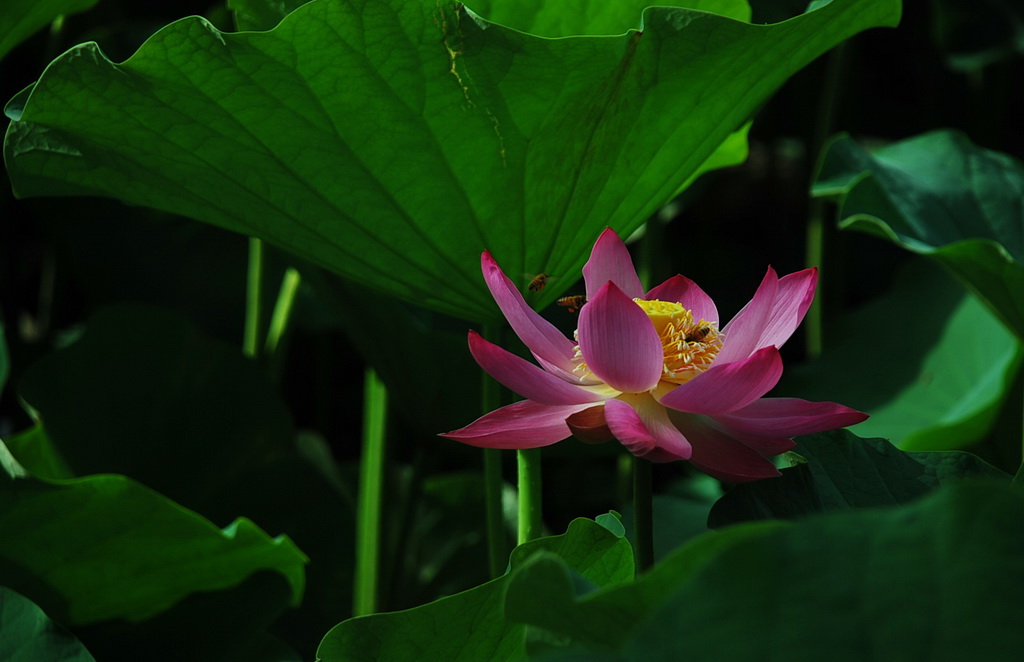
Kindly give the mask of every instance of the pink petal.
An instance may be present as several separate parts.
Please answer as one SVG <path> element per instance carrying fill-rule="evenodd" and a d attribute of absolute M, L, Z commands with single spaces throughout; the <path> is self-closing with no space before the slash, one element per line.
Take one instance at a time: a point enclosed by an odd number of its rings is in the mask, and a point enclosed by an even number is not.
<path fill-rule="evenodd" d="M 778 280 L 776 272 L 770 267 L 753 297 L 722 330 L 725 336 L 722 348 L 716 359 L 716 363 L 727 363 L 747 358 L 763 345 L 758 344 L 764 329 L 770 319 L 778 288 Z"/>
<path fill-rule="evenodd" d="M 588 300 L 592 300 L 600 289 L 609 281 L 614 282 L 630 299 L 643 297 L 643 289 L 634 267 L 628 250 L 615 231 L 607 227 L 596 241 L 589 259 L 582 270 L 586 286 L 586 293 Z"/>
<path fill-rule="evenodd" d="M 706 424 L 725 435 L 739 441 L 759 454 L 765 457 L 772 457 L 793 449 L 797 444 L 791 439 L 787 437 L 752 437 L 722 423 L 715 417 L 706 417 Z"/>
<path fill-rule="evenodd" d="M 648 300 L 656 300 L 676 302 L 693 312 L 694 321 L 704 320 L 710 322 L 719 323 L 719 318 L 717 308 L 711 298 L 693 281 L 681 275 L 677 275 L 651 290 L 644 298 Z"/>
<path fill-rule="evenodd" d="M 746 359 L 724 365 L 716 363 L 710 368 L 690 381 L 679 386 L 660 398 L 661 404 L 675 410 L 699 414 L 718 415 L 745 407 L 759 398 L 776 385 L 783 371 L 782 361 L 777 349 L 767 346 Z"/>
<path fill-rule="evenodd" d="M 612 440 L 614 436 L 609 429 L 605 416 L 605 409 L 603 405 L 596 405 L 575 413 L 566 418 L 566 422 L 573 435 L 582 442 L 591 444 L 602 443 Z"/>
<path fill-rule="evenodd" d="M 552 374 L 488 341 L 475 332 L 470 330 L 468 339 L 471 353 L 481 367 L 499 382 L 511 390 L 528 399 L 540 404 L 551 405 L 571 405 L 602 401 L 608 397 L 583 386 L 575 379 L 571 382 Z"/>
<path fill-rule="evenodd" d="M 577 411 L 585 409 L 586 405 L 548 406 L 525 400 L 498 409 L 483 416 L 464 428 L 439 435 L 473 446 L 500 449 L 525 449 L 550 445 L 569 437 L 571 433 L 565 419 Z"/>
<path fill-rule="evenodd" d="M 761 336 L 757 344 L 757 349 L 770 345 L 781 347 L 790 337 L 802 321 L 813 300 L 817 284 L 818 274 L 816 267 L 791 274 L 780 279 L 774 305 L 767 323 L 762 331 Z"/>
<path fill-rule="evenodd" d="M 583 358 L 594 375 L 615 389 L 624 392 L 642 392 L 653 388 L 660 380 L 664 363 L 662 345 L 654 326 L 645 312 L 612 282 L 607 282 L 579 313 L 578 339 Z"/>
<path fill-rule="evenodd" d="M 787 438 L 850 426 L 867 419 L 868 415 L 836 403 L 828 402 L 814 402 L 793 398 L 763 398 L 755 401 L 743 408 L 714 416 L 717 420 L 736 431 L 744 441 L 779 438 Z"/>
<path fill-rule="evenodd" d="M 481 267 L 487 285 L 500 309 L 518 336 L 544 368 L 568 379 L 573 378 L 572 370 L 574 366 L 572 359 L 575 352 L 575 345 L 554 326 L 526 304 L 520 292 L 501 270 L 488 251 L 481 255 Z"/>
<path fill-rule="evenodd" d="M 718 479 L 730 482 L 746 482 L 780 475 L 775 466 L 760 454 L 739 441 L 708 425 L 704 417 L 673 412 L 671 419 L 691 443 L 693 450 L 690 462 L 700 470 Z"/>
<path fill-rule="evenodd" d="M 654 462 L 665 462 L 675 460 L 684 460 L 690 457 L 691 451 L 690 444 L 669 419 L 665 410 L 648 397 L 653 406 L 649 407 L 641 405 L 638 412 L 630 403 L 615 399 L 605 402 L 605 415 L 608 426 L 615 438 L 634 455 Z"/>

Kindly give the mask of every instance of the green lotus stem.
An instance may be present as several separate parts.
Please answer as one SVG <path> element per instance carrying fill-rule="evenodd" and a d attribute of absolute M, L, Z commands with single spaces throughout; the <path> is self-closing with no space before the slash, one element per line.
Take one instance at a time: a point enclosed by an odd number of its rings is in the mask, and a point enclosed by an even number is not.
<path fill-rule="evenodd" d="M 806 232 L 805 263 L 811 266 L 820 266 L 823 260 L 824 246 L 824 203 L 819 200 L 813 200 L 810 204 L 810 208 Z M 819 287 L 804 319 L 805 339 L 805 349 L 808 359 L 817 358 L 822 353 L 823 339 L 822 291 Z"/>
<path fill-rule="evenodd" d="M 484 497 L 489 570 L 492 577 L 499 577 L 504 573 L 507 563 L 508 553 L 505 536 L 503 504 L 502 451 L 495 449 L 483 449 L 484 465 Z M 501 407 L 501 396 L 500 385 L 484 371 L 482 375 L 481 396 L 481 410 L 485 413 Z M 492 342 L 500 340 L 495 335 L 501 332 L 493 325 L 484 325 L 483 336 Z"/>
<path fill-rule="evenodd" d="M 353 607 L 353 611 L 356 616 L 374 613 L 378 608 L 378 585 L 379 581 L 382 498 L 383 493 L 387 399 L 387 389 L 374 370 L 369 368 L 365 371 L 362 452 L 356 519 L 356 550 Z"/>
<path fill-rule="evenodd" d="M 495 578 L 503 575 L 507 564 L 507 551 L 505 542 L 502 480 L 502 451 L 495 449 L 484 449 L 485 497 L 486 532 L 488 544 L 488 564 L 490 572 L 490 576 Z"/>
<path fill-rule="evenodd" d="M 245 322 L 243 344 L 243 351 L 246 356 L 256 358 L 259 354 L 259 335 L 260 331 L 263 245 L 261 239 L 254 237 L 249 237 L 249 244 L 246 299 Z"/>
<path fill-rule="evenodd" d="M 301 279 L 299 272 L 293 268 L 288 268 L 283 276 L 281 286 L 271 318 L 264 349 L 265 355 L 270 358 L 274 357 L 275 353 L 286 330 L 295 298 Z"/>
<path fill-rule="evenodd" d="M 633 457 L 633 490 L 635 550 L 637 573 L 643 573 L 650 569 L 654 563 L 653 532 L 653 474 L 651 462 L 638 457 Z"/>
<path fill-rule="evenodd" d="M 811 148 L 813 154 L 820 154 L 829 135 L 832 131 L 844 64 L 845 43 L 841 43 L 829 53 L 822 92 L 819 102 L 816 121 Z M 825 202 L 821 199 L 812 199 L 809 205 L 806 235 L 805 265 L 823 267 L 825 234 Z M 806 352 L 809 360 L 821 355 L 823 344 L 823 334 L 822 291 L 819 287 L 814 300 L 809 308 L 804 321 Z"/>
<path fill-rule="evenodd" d="M 518 544 L 522 544 L 531 540 L 538 538 L 542 535 L 541 457 L 541 448 L 518 450 L 517 455 L 519 505 L 518 518 Z"/>

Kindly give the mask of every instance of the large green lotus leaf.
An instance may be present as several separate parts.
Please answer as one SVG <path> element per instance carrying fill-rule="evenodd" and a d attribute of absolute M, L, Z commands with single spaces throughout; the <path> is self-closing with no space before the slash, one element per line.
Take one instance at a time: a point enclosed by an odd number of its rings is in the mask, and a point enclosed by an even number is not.
<path fill-rule="evenodd" d="M 5 474 L 0 479 L 0 582 L 36 599 L 48 612 L 76 625 L 115 619 L 142 620 L 166 609 L 192 592 L 216 590 L 234 586 L 258 570 L 272 570 L 283 574 L 292 588 L 292 605 L 300 601 L 304 586 L 304 556 L 287 537 L 272 538 L 243 517 L 224 529 L 124 476 L 100 475 L 68 480 L 46 480 L 27 477 L 13 478 Z"/>
<path fill-rule="evenodd" d="M 779 523 L 758 523 L 701 536 L 677 549 L 635 582 L 611 587 L 605 590 L 589 591 L 575 582 L 571 569 L 551 557 L 537 556 L 512 574 L 505 601 L 505 614 L 510 621 L 524 623 L 569 638 L 574 642 L 613 648 L 625 642 L 631 631 L 640 624 L 647 615 L 672 596 L 673 591 L 697 574 L 700 568 L 733 546 L 764 535 L 783 524 Z"/>
<path fill-rule="evenodd" d="M 388 660 L 392 662 L 431 660 L 466 662 L 513 660 L 525 659 L 525 626 L 505 621 L 503 614 L 503 596 L 511 575 L 505 575 L 475 588 L 407 611 L 372 615 L 343 622 L 331 630 L 324 638 L 316 654 L 322 662 Z M 580 580 L 595 586 L 615 585 L 630 580 L 633 574 L 632 551 L 627 541 L 591 520 L 577 519 L 572 522 L 565 534 L 532 541 L 516 548 L 511 558 L 512 568 L 521 567 L 535 553 L 548 553 L 562 559 Z"/>
<path fill-rule="evenodd" d="M 565 602 L 559 615 L 550 617 L 560 632 L 572 638 L 577 646 L 566 653 L 553 652 L 535 659 L 561 662 L 590 659 L 647 662 L 693 659 L 757 661 L 776 657 L 795 660 L 912 660 L 1015 659 L 1024 644 L 1024 635 L 1017 624 L 1022 603 L 1019 587 L 1024 579 L 1024 529 L 1017 525 L 1024 517 L 1024 494 L 1007 484 L 967 482 L 944 487 L 927 497 L 906 506 L 848 511 L 815 517 L 790 525 L 743 524 L 707 535 L 730 539 L 752 528 L 756 533 L 723 548 L 688 572 L 659 573 L 657 568 L 634 585 L 593 593 L 573 603 Z M 660 592 L 658 601 L 638 601 L 633 597 L 641 590 Z M 603 620 L 604 634 L 597 632 L 586 617 Z M 706 536 L 679 550 L 682 556 L 706 540 Z"/>
<path fill-rule="evenodd" d="M 547 2 L 543 0 L 472 0 L 466 4 L 470 9 L 490 22 L 496 23 L 535 35 L 555 38 L 577 35 L 610 35 L 621 34 L 631 29 L 642 29 L 641 18 L 643 10 L 651 5 L 650 0 L 620 0 L 614 3 L 603 0 L 566 0 L 562 2 Z M 659 6 L 677 6 L 712 13 L 749 23 L 751 14 L 750 5 L 744 0 L 678 0 L 665 3 Z"/>
<path fill-rule="evenodd" d="M 642 11 L 651 4 L 649 0 L 620 0 L 614 3 L 603 0 L 567 0 L 560 2 L 545 2 L 541 0 L 477 0 L 467 3 L 470 9 L 486 20 L 538 36 L 559 37 L 578 35 L 604 35 L 621 34 L 632 28 L 639 29 Z M 310 0 L 228 0 L 228 8 L 234 11 L 239 28 L 246 30 L 270 30 L 289 13 Z M 751 12 L 746 0 L 690 0 L 686 2 L 667 2 L 661 6 L 681 6 L 749 22 Z"/>
<path fill-rule="evenodd" d="M 920 452 L 902 452 L 883 439 L 862 439 L 847 430 L 837 430 L 797 439 L 797 465 L 782 469 L 781 477 L 737 486 L 715 503 L 708 518 L 708 526 L 716 528 L 745 521 L 763 519 L 790 519 L 833 511 L 907 504 L 933 490 L 943 483 L 970 478 L 994 478 L 1009 481 L 1011 477 L 972 454 L 960 451 Z"/>
<path fill-rule="evenodd" d="M 61 15 L 66 15 L 84 11 L 95 5 L 99 0 L 5 0 L 0 12 L 0 60 L 4 57 L 10 50 Z"/>
<path fill-rule="evenodd" d="M 628 234 L 670 197 L 756 108 L 796 70 L 838 42 L 867 27 L 896 24 L 900 9 L 898 0 L 837 0 L 818 10 L 777 25 L 757 26 L 685 8 L 651 8 L 643 14 L 644 29 L 619 36 L 545 39 L 486 22 L 458 3 L 429 0 L 316 0 L 293 11 L 271 32 L 223 34 L 198 17 L 183 19 L 156 33 L 125 64 L 110 63 L 94 43 L 76 47 L 51 64 L 32 90 L 7 105 L 12 121 L 5 142 L 5 160 L 17 195 L 103 195 L 171 211 L 265 239 L 361 283 L 423 305 L 468 318 L 492 319 L 498 314 L 479 274 L 479 252 L 488 248 L 512 277 L 525 283 L 539 271 L 568 286 L 603 226 Z M 548 303 L 559 293 L 554 286 L 536 296 L 536 305 Z"/>
<path fill-rule="evenodd" d="M 34 603 L 11 589 L 0 586 L 0 629 L 4 635 L 0 639 L 0 658 L 6 662 L 94 662 L 94 658 L 77 639 L 53 621 Z"/>
<path fill-rule="evenodd" d="M 843 135 L 829 143 L 813 188 L 814 196 L 839 196 L 841 225 L 883 237 L 909 250 L 932 257 L 964 281 L 1020 339 L 1024 336 L 1024 166 L 1012 157 L 976 146 L 959 132 L 937 131 L 886 146 L 871 153 Z"/>
<path fill-rule="evenodd" d="M 1000 407 L 1007 396 L 1021 362 L 1021 344 L 988 309 L 939 268 L 920 259 L 898 274 L 890 292 L 826 325 L 824 353 L 817 361 L 788 369 L 778 393 L 816 400 L 833 400 L 871 414 L 870 419 L 850 428 L 860 436 L 885 437 L 904 450 L 945 450 L 966 447 L 982 438 L 992 427 Z"/>

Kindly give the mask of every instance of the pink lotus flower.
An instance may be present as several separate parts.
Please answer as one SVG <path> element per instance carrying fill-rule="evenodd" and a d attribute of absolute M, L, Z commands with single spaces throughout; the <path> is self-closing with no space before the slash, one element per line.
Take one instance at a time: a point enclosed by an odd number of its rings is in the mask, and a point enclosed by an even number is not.
<path fill-rule="evenodd" d="M 588 302 L 581 308 L 575 340 L 568 339 L 529 306 L 487 251 L 482 254 L 482 271 L 491 293 L 515 332 L 536 358 L 539 367 L 469 332 L 469 348 L 475 359 L 496 380 L 527 399 L 488 413 L 464 428 L 441 435 L 474 446 L 519 450 L 550 445 L 573 435 L 591 443 L 615 438 L 634 455 L 658 462 L 687 460 L 704 472 L 726 481 L 741 482 L 779 475 L 769 459 L 796 446 L 790 437 L 848 426 L 866 419 L 867 415 L 835 403 L 761 397 L 777 384 L 783 368 L 778 350 L 800 324 L 813 298 L 817 280 L 817 269 L 807 269 L 781 278 L 770 268 L 750 302 L 721 330 L 715 302 L 692 281 L 678 274 L 645 294 L 626 248 L 614 230 L 604 230 L 583 270 Z"/>

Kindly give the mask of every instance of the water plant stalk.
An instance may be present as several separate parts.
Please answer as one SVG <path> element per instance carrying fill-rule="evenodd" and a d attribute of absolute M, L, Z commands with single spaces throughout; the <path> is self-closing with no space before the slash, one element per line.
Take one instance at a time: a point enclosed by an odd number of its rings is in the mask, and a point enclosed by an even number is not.
<path fill-rule="evenodd" d="M 492 578 L 503 575 L 507 562 L 507 551 L 505 539 L 502 494 L 503 481 L 502 474 L 502 451 L 495 449 L 483 449 L 484 467 L 484 496 L 486 529 L 489 571 Z M 489 412 L 501 406 L 501 396 L 500 385 L 485 372 L 482 372 L 481 395 L 481 412 Z M 493 342 L 499 340 L 495 336 L 501 332 L 493 325 L 484 325 L 483 336 Z"/>
<path fill-rule="evenodd" d="M 281 286 L 271 318 L 264 347 L 264 353 L 269 358 L 273 358 L 286 331 L 291 312 L 301 279 L 299 272 L 293 268 L 288 268 L 283 276 Z"/>
<path fill-rule="evenodd" d="M 254 358 L 259 355 L 260 342 L 259 337 L 260 333 L 263 248 L 262 240 L 255 237 L 249 237 L 249 243 L 244 331 L 243 342 L 243 351 L 246 356 Z"/>
<path fill-rule="evenodd" d="M 531 540 L 538 538 L 542 535 L 541 454 L 541 448 L 517 450 L 518 488 L 519 499 L 518 522 L 518 544 L 522 544 Z"/>
<path fill-rule="evenodd" d="M 357 616 L 373 613 L 378 610 L 381 522 L 384 475 L 385 444 L 387 405 L 387 389 L 373 369 L 367 367 L 364 378 L 364 395 L 362 453 L 356 519 L 356 551 L 353 602 L 353 613 Z"/>
<path fill-rule="evenodd" d="M 812 155 L 820 155 L 828 136 L 832 132 L 844 66 L 846 43 L 837 46 L 828 54 L 822 93 L 819 100 L 814 131 L 810 147 Z M 826 230 L 825 222 L 826 204 L 822 198 L 812 198 L 809 203 L 806 233 L 805 262 L 806 266 L 817 266 L 820 270 L 824 266 Z M 809 360 L 821 355 L 823 344 L 823 291 L 819 286 L 817 294 L 808 311 L 804 321 L 806 352 Z"/>
<path fill-rule="evenodd" d="M 653 528 L 653 474 L 651 462 L 641 458 L 633 457 L 633 494 L 635 545 L 635 554 L 637 573 L 643 573 L 650 569 L 654 563 Z"/>

